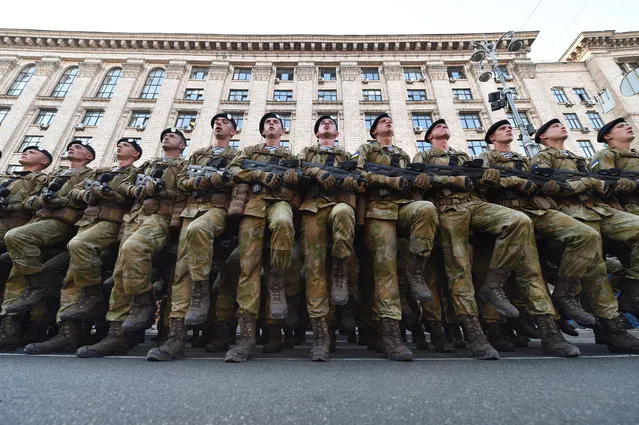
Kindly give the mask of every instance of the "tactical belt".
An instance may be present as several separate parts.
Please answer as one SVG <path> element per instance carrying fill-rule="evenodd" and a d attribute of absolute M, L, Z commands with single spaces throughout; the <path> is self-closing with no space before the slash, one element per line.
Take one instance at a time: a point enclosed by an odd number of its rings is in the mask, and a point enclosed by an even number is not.
<path fill-rule="evenodd" d="M 126 211 L 120 208 L 104 205 L 99 206 L 92 206 L 85 209 L 84 214 L 87 219 L 90 220 L 98 219 L 118 224 L 122 224 L 123 217 Z"/>
<path fill-rule="evenodd" d="M 453 205 L 467 203 L 472 201 L 472 200 L 469 196 L 467 197 L 452 197 L 436 199 L 432 202 L 436 205 L 439 206 Z"/>
<path fill-rule="evenodd" d="M 56 219 L 70 225 L 74 224 L 78 221 L 82 214 L 82 211 L 69 207 L 65 207 L 56 209 L 44 208 L 38 210 L 35 215 L 36 217 L 45 219 L 50 218 Z"/>
<path fill-rule="evenodd" d="M 532 208 L 532 206 L 529 200 L 525 199 L 504 199 L 502 200 L 494 201 L 493 203 L 507 207 L 511 208 L 516 207 L 528 207 Z"/>

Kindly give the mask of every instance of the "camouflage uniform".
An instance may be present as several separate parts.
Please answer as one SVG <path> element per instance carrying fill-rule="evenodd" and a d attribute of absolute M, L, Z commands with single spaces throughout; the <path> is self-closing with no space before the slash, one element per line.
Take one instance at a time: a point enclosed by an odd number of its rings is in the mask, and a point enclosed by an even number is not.
<path fill-rule="evenodd" d="M 260 302 L 260 281 L 265 232 L 267 224 L 271 234 L 271 240 L 270 259 L 271 267 L 279 269 L 288 269 L 291 265 L 291 258 L 294 241 L 293 212 L 292 205 L 298 202 L 292 190 L 282 184 L 276 190 L 272 191 L 258 183 L 254 183 L 248 194 L 248 200 L 245 206 L 239 232 L 240 260 L 241 268 L 237 291 L 237 301 L 241 314 L 257 318 L 259 314 Z M 251 182 L 251 170 L 243 170 L 241 166 L 242 160 L 247 159 L 268 162 L 273 158 L 292 159 L 293 155 L 285 148 L 270 149 L 264 143 L 243 148 L 228 166 L 228 170 L 237 181 Z"/>
<path fill-rule="evenodd" d="M 111 322 L 122 322 L 128 315 L 133 296 L 151 291 L 152 255 L 162 249 L 168 240 L 172 217 L 176 216 L 179 203 L 184 201 L 185 197 L 177 189 L 177 176 L 184 164 L 183 158 L 156 158 L 141 165 L 137 173 L 153 176 L 158 170 L 162 170 L 162 177 L 165 187 L 158 195 L 136 201 L 130 211 L 123 216 L 124 227 L 118 256 L 113 274 L 114 286 L 111 293 L 107 320 Z M 121 183 L 117 190 L 120 195 L 130 197 L 135 187 L 135 173 Z"/>
<path fill-rule="evenodd" d="M 350 256 L 353 250 L 353 242 L 355 227 L 355 216 L 354 212 L 356 201 L 355 195 L 342 189 L 337 189 L 332 194 L 325 193 L 317 182 L 313 180 L 306 192 L 306 196 L 300 208 L 302 212 L 302 224 L 301 228 L 302 236 L 307 294 L 307 307 L 310 318 L 323 317 L 327 316 L 329 312 L 329 303 L 326 272 L 326 254 L 329 238 L 332 239 L 331 257 L 345 259 Z M 312 146 L 304 148 L 298 155 L 299 159 L 310 163 L 334 166 L 350 159 L 350 154 L 339 147 L 322 147 L 317 143 Z"/>
<path fill-rule="evenodd" d="M 367 191 L 366 218 L 364 230 L 365 244 L 373 257 L 374 293 L 373 311 L 378 319 L 386 318 L 400 321 L 402 315 L 397 272 L 397 235 L 409 237 L 409 252 L 428 259 L 432 249 L 438 222 L 436 210 L 432 203 L 420 200 L 420 195 L 416 192 L 406 194 L 381 187 L 369 187 Z M 353 157 L 358 163 L 358 168 L 363 169 L 366 162 L 405 168 L 410 162 L 409 156 L 398 146 L 382 147 L 376 140 L 359 146 Z"/>
<path fill-rule="evenodd" d="M 183 222 L 179 238 L 177 259 L 174 280 L 172 285 L 170 318 L 184 318 L 189 306 L 191 295 L 191 286 L 193 281 L 208 281 L 212 264 L 214 240 L 224 232 L 226 226 L 227 210 L 231 192 L 231 183 L 222 188 L 209 188 L 204 193 L 196 192 L 188 199 L 187 204 L 181 215 Z M 186 174 L 186 168 L 190 165 L 209 165 L 210 161 L 221 157 L 230 160 L 237 154 L 235 149 L 227 147 L 216 147 L 210 146 L 193 153 L 179 175 L 177 183 L 179 190 L 186 193 L 192 192 L 189 188 L 189 178 Z"/>
<path fill-rule="evenodd" d="M 602 170 L 613 168 L 630 171 L 639 171 L 639 153 L 634 149 L 627 151 L 617 148 L 606 148 L 597 152 L 592 159 L 590 168 L 592 172 L 597 173 Z M 618 201 L 625 211 L 639 216 L 639 194 L 635 190 L 634 192 L 621 194 L 617 195 Z"/>

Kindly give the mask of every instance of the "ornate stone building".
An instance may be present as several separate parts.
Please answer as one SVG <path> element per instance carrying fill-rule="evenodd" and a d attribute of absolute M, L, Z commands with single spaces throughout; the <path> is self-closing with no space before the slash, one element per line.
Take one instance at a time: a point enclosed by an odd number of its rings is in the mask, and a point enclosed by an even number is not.
<path fill-rule="evenodd" d="M 0 169 L 16 167 L 19 153 L 26 145 L 38 143 L 53 152 L 57 163 L 67 143 L 75 137 L 90 140 L 99 156 L 93 166 L 111 165 L 119 137 L 141 137 L 146 159 L 160 153 L 158 138 L 163 128 L 175 126 L 184 128 L 192 150 L 209 145 L 212 135 L 209 119 L 220 110 L 234 114 L 242 128 L 232 142 L 240 147 L 260 141 L 258 121 L 267 110 L 277 112 L 285 119 L 286 139 L 294 153 L 314 141 L 313 124 L 318 115 L 329 114 L 339 117 L 340 143 L 351 152 L 370 137 L 367 130 L 376 114 L 389 111 L 395 120 L 396 142 L 411 154 L 428 147 L 423 142 L 424 129 L 436 118 L 446 118 L 452 131 L 452 146 L 477 154 L 483 147 L 484 129 L 508 114 L 503 110 L 492 112 L 486 97 L 500 87 L 494 79 L 479 83 L 480 66 L 469 61 L 474 40 L 497 40 L 501 34 L 363 36 L 287 35 L 261 36 L 65 32 L 4 29 L 0 35 L 0 146 L 4 154 L 0 162 Z M 622 71 L 638 66 L 638 33 L 582 32 L 558 63 L 532 63 L 527 54 L 538 32 L 522 32 L 515 35 L 524 41 L 525 48 L 515 53 L 508 52 L 504 41 L 496 49 L 508 81 L 517 94 L 517 106 L 535 127 L 553 117 L 561 117 L 571 129 L 569 149 L 589 155 L 596 148 L 596 128 L 613 117 L 622 116 L 639 125 L 639 95 L 627 99 L 618 93 Z M 604 89 L 608 89 L 616 108 L 604 115 L 594 98 Z"/>

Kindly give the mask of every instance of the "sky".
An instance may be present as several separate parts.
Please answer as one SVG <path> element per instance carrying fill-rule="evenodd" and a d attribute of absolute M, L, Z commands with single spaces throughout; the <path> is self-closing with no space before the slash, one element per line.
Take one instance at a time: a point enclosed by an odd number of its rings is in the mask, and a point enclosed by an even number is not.
<path fill-rule="evenodd" d="M 489 0 L 450 0 L 446 1 L 408 0 L 327 0 L 313 2 L 282 0 L 271 2 L 252 0 L 211 1 L 187 0 L 182 2 L 119 0 L 86 1 L 68 0 L 30 0 L 24 4 L 19 1 L 4 1 L 0 18 L 0 28 L 82 31 L 166 33 L 243 34 L 371 34 L 417 34 L 488 33 L 515 31 L 540 31 L 529 55 L 534 62 L 557 61 L 581 31 L 600 30 L 639 31 L 639 0 L 522 0 L 509 2 Z"/>

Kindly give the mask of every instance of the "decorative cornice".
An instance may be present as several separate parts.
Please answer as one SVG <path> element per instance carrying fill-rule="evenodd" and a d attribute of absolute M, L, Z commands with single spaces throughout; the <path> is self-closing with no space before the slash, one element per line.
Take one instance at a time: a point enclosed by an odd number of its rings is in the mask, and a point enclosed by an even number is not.
<path fill-rule="evenodd" d="M 11 71 L 17 67 L 18 62 L 16 57 L 0 57 L 0 76 L 3 76 L 11 72 Z"/>
<path fill-rule="evenodd" d="M 170 62 L 166 67 L 166 79 L 181 79 L 187 70 L 187 66 L 186 62 Z"/>
<path fill-rule="evenodd" d="M 444 64 L 438 63 L 426 63 L 426 71 L 427 75 L 429 75 L 432 80 L 448 80 L 447 68 Z"/>
<path fill-rule="evenodd" d="M 394 65 L 384 65 L 383 68 L 383 72 L 386 78 L 386 80 L 401 80 L 403 77 L 403 68 L 401 65 L 397 64 L 392 64 Z"/>
<path fill-rule="evenodd" d="M 86 61 L 79 64 L 79 77 L 88 77 L 90 78 L 95 76 L 103 67 L 102 61 Z"/>
<path fill-rule="evenodd" d="M 40 61 L 36 61 L 36 76 L 42 76 L 49 77 L 60 68 L 61 60 L 56 58 L 44 58 Z"/>
<path fill-rule="evenodd" d="M 211 80 L 221 80 L 225 78 L 230 69 L 230 64 L 227 62 L 213 62 L 209 68 L 208 79 Z"/>
<path fill-rule="evenodd" d="M 340 65 L 340 72 L 343 81 L 353 81 L 361 78 L 361 71 L 359 67 L 356 63 L 344 63 Z"/>
<path fill-rule="evenodd" d="M 143 61 L 130 60 L 122 64 L 122 78 L 137 78 L 140 74 L 145 68 L 145 66 Z"/>
<path fill-rule="evenodd" d="M 617 33 L 614 31 L 590 31 L 580 33 L 570 46 L 559 59 L 560 62 L 569 61 L 582 61 L 586 59 L 589 53 L 598 50 L 608 51 L 613 50 L 620 51 L 618 50 L 639 49 L 639 31 Z"/>
<path fill-rule="evenodd" d="M 268 64 L 258 64 L 253 67 L 252 72 L 252 78 L 257 81 L 265 81 L 269 79 L 272 72 L 272 65 Z"/>
<path fill-rule="evenodd" d="M 514 70 L 515 74 L 519 75 L 524 78 L 527 78 L 531 79 L 535 78 L 536 68 L 536 64 L 529 62 L 523 62 L 515 61 L 514 66 Z"/>
<path fill-rule="evenodd" d="M 315 75 L 315 70 L 316 68 L 314 64 L 302 63 L 304 64 L 300 64 L 296 67 L 295 74 L 297 79 L 301 81 L 309 81 L 314 79 Z"/>

